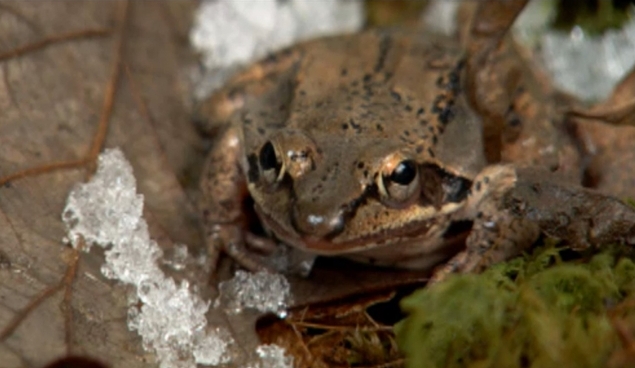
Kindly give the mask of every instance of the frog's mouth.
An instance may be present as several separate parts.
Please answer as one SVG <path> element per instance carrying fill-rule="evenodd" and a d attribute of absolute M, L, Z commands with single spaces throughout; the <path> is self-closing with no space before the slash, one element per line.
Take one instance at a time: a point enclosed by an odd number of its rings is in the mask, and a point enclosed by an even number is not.
<path fill-rule="evenodd" d="M 302 235 L 289 226 L 285 226 L 264 211 L 257 204 L 254 207 L 264 227 L 271 230 L 278 239 L 289 245 L 321 255 L 344 255 L 363 252 L 370 249 L 392 247 L 406 244 L 410 245 L 425 246 L 433 243 L 438 244 L 442 243 L 446 233 L 453 223 L 449 219 L 449 215 L 457 210 L 461 206 L 456 203 L 448 203 L 439 209 L 423 207 L 416 215 L 409 214 L 407 218 L 403 218 L 396 222 L 404 225 L 396 226 L 372 227 L 364 227 L 372 230 L 354 233 L 345 229 L 342 233 L 326 238 Z M 350 227 L 356 227 L 353 222 Z"/>

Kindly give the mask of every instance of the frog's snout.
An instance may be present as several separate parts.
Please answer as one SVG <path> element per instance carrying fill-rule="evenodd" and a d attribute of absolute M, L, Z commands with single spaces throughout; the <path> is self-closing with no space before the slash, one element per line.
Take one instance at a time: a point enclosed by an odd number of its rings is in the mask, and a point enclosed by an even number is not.
<path fill-rule="evenodd" d="M 344 228 L 345 223 L 344 212 L 342 209 L 338 209 L 322 213 L 314 211 L 303 211 L 297 206 L 293 208 L 292 215 L 292 223 L 296 231 L 304 235 L 322 238 L 333 236 L 341 232 Z"/>

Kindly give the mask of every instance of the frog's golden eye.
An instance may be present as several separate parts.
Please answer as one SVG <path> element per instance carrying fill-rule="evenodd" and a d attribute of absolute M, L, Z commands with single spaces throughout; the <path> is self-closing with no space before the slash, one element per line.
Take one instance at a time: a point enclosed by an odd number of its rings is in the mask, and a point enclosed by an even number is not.
<path fill-rule="evenodd" d="M 409 203 L 410 199 L 414 199 L 419 190 L 420 185 L 419 180 L 419 174 L 417 165 L 415 161 L 409 159 L 405 159 L 391 165 L 389 161 L 385 168 L 385 170 L 380 177 L 378 185 L 380 194 L 386 203 L 393 205 L 403 205 Z"/>
<path fill-rule="evenodd" d="M 259 162 L 263 177 L 267 183 L 272 184 L 279 180 L 282 176 L 282 162 L 274 146 L 271 141 L 267 141 L 262 147 L 259 153 Z"/>

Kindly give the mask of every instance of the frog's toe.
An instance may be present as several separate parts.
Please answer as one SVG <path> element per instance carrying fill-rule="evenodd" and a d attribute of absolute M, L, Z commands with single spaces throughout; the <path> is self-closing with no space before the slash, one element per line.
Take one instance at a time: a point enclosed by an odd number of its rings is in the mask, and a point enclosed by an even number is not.
<path fill-rule="evenodd" d="M 276 272 L 265 263 L 262 259 L 252 252 L 251 252 L 245 247 L 245 243 L 241 242 L 230 242 L 225 245 L 224 250 L 226 254 L 242 267 L 249 271 L 256 273 L 257 272 L 264 271 L 274 273 Z"/>
<path fill-rule="evenodd" d="M 270 238 L 256 235 L 252 233 L 248 232 L 245 235 L 245 242 L 249 247 L 249 248 L 254 250 L 268 255 L 273 253 L 277 250 L 278 246 L 276 242 Z"/>
<path fill-rule="evenodd" d="M 449 275 L 460 272 L 464 267 L 464 265 L 468 263 L 469 255 L 467 251 L 464 251 L 459 253 L 443 265 L 437 268 L 428 282 L 428 286 L 445 280 Z"/>
<path fill-rule="evenodd" d="M 488 216 L 484 215 L 476 221 L 471 232 L 466 241 L 466 249 L 456 255 L 452 259 L 435 271 L 429 283 L 435 283 L 443 280 L 453 273 L 479 273 L 493 265 L 510 259 L 518 255 L 531 246 L 540 234 L 538 227 L 533 223 L 524 219 L 510 216 Z"/>
<path fill-rule="evenodd" d="M 221 253 L 224 253 L 233 259 L 238 264 L 242 267 L 252 272 L 265 271 L 272 271 L 256 254 L 246 247 L 246 243 L 253 248 L 256 242 L 263 250 L 266 246 L 264 240 L 255 241 L 256 236 L 250 234 L 241 226 L 237 224 L 216 224 L 211 227 L 207 234 L 207 239 L 210 269 L 212 274 L 216 271 Z"/>

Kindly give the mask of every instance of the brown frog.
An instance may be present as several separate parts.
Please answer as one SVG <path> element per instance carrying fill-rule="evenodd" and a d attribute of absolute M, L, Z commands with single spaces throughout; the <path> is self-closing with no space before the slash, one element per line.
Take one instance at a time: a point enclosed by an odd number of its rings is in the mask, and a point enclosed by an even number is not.
<path fill-rule="evenodd" d="M 221 250 L 252 271 L 263 268 L 248 248 L 271 249 L 274 242 L 248 232 L 244 202 L 249 196 L 264 228 L 282 242 L 316 254 L 341 256 L 378 265 L 428 269 L 448 261 L 434 274 L 437 281 L 451 272 L 478 271 L 491 264 L 518 254 L 534 243 L 541 233 L 562 238 L 578 250 L 609 243 L 635 244 L 635 210 L 615 199 L 575 185 L 583 180 L 584 151 L 576 138 L 572 115 L 584 116 L 584 112 L 559 106 L 572 106 L 571 99 L 550 89 L 506 34 L 527 1 L 481 1 L 466 5 L 462 15 L 474 20 L 466 22 L 460 37 L 446 37 L 415 29 L 370 30 L 357 34 L 310 41 L 272 55 L 238 75 L 199 108 L 216 137 L 203 174 L 201 188 L 204 198 L 202 215 L 213 264 Z"/>

